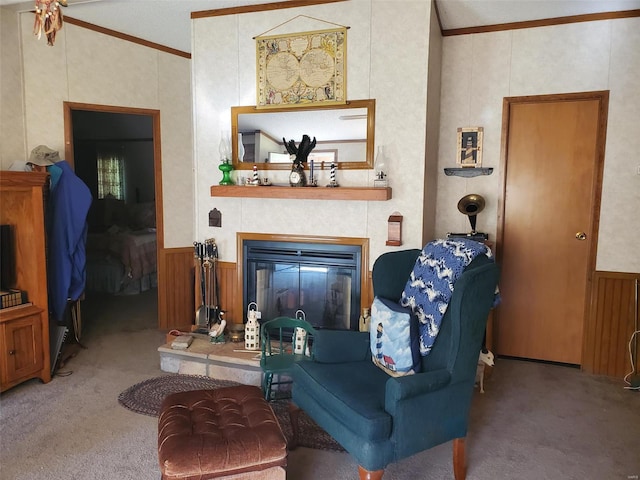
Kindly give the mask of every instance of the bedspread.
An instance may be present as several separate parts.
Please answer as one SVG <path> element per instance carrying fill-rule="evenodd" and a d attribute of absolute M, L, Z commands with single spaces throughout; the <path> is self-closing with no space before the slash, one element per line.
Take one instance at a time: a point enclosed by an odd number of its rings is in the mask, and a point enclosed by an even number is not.
<path fill-rule="evenodd" d="M 124 266 L 127 277 L 132 280 L 137 280 L 146 275 L 157 272 L 157 245 L 155 229 L 142 229 L 144 230 L 99 234 L 90 234 L 87 243 L 87 250 L 94 254 L 99 253 L 113 257 L 120 261 Z"/>

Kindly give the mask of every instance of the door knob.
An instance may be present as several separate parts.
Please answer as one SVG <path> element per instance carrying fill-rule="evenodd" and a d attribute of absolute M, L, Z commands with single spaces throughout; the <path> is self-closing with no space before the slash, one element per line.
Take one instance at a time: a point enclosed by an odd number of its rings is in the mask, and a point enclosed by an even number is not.
<path fill-rule="evenodd" d="M 577 232 L 575 236 L 576 238 L 577 239 L 581 241 L 585 240 L 587 237 L 586 233 L 584 232 Z"/>

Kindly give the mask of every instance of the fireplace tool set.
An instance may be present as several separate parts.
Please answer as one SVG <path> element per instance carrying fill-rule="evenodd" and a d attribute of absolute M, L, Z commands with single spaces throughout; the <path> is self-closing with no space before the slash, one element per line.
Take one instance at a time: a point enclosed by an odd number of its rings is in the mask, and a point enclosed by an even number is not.
<path fill-rule="evenodd" d="M 200 242 L 194 242 L 194 255 L 198 263 L 198 273 L 200 284 L 201 303 L 196 313 L 196 322 L 197 328 L 196 332 L 209 334 L 212 343 L 222 343 L 225 341 L 224 336 L 224 329 L 226 325 L 224 318 L 224 314 L 219 305 L 219 295 L 217 281 L 216 266 L 218 255 L 218 249 L 214 238 L 206 239 L 204 243 Z"/>

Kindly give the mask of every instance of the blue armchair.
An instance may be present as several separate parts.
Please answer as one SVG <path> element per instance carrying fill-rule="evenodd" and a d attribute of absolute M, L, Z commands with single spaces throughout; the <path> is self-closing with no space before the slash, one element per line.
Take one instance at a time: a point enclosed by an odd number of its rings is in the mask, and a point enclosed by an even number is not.
<path fill-rule="evenodd" d="M 421 373 L 399 377 L 390 376 L 374 364 L 371 359 L 369 334 L 352 331 L 318 330 L 314 339 L 314 361 L 295 365 L 292 402 L 303 410 L 335 439 L 358 461 L 360 479 L 381 479 L 388 464 L 453 439 L 453 467 L 456 480 L 464 480 L 466 473 L 464 440 L 466 435 L 477 364 L 489 311 L 492 307 L 499 274 L 497 264 L 480 254 L 466 268 L 457 280 L 437 337 L 430 354 L 421 358 Z M 372 274 L 374 295 L 397 302 L 421 250 L 405 250 L 383 254 L 374 263 Z"/>

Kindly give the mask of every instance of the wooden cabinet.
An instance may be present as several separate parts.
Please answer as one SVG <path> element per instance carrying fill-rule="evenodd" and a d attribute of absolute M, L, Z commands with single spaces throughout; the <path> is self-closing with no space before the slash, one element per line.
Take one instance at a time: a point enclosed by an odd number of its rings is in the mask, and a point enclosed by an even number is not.
<path fill-rule="evenodd" d="M 39 378 L 45 383 L 51 381 L 49 342 L 49 333 L 44 206 L 44 197 L 47 190 L 48 173 L 0 171 L 0 223 L 12 225 L 15 248 L 16 281 L 11 287 L 26 291 L 31 305 L 27 305 L 0 310 L 0 391 L 4 391 L 24 381 L 34 378 Z"/>
<path fill-rule="evenodd" d="M 39 377 L 44 365 L 43 328 L 42 310 L 34 305 L 33 306 L 19 307 L 8 312 L 3 312 L 0 327 L 0 358 L 1 362 L 0 381 L 3 390 L 30 378 Z"/>

